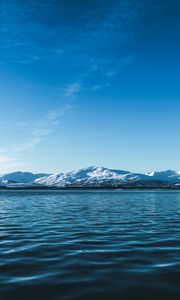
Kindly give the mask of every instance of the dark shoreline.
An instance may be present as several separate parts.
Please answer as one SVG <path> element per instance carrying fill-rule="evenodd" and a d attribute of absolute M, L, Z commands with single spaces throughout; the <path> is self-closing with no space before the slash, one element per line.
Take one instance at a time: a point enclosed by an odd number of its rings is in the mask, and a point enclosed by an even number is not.
<path fill-rule="evenodd" d="M 175 190 L 176 191 L 180 190 L 180 186 L 176 187 L 177 186 L 163 187 L 139 187 L 133 186 L 129 187 L 125 186 L 111 187 L 105 186 L 107 187 L 0 187 L 0 191 L 17 190 L 17 191 L 24 190 L 46 190 L 48 191 L 53 190 L 57 191 L 76 190 L 95 190 L 93 191 L 100 190 Z"/>

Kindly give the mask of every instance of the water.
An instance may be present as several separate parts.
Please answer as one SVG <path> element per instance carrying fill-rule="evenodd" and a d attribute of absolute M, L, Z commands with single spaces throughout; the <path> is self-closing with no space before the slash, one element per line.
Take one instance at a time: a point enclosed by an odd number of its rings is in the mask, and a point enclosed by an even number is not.
<path fill-rule="evenodd" d="M 139 300 L 154 299 L 180 299 L 180 192 L 167 191 L 22 191 L 0 191 L 0 300 L 7 300 L 55 300 L 75 299 L 80 300 L 104 299 L 108 300 L 121 299 Z"/>

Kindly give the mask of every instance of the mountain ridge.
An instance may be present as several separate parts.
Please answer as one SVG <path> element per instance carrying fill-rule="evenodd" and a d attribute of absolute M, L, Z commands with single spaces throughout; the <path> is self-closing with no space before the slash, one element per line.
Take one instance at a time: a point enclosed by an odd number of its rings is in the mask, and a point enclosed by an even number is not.
<path fill-rule="evenodd" d="M 12 188 L 13 187 L 34 187 L 55 188 L 53 187 L 62 188 L 80 187 L 101 188 L 108 187 L 112 188 L 125 187 L 129 187 L 133 186 L 138 187 L 148 187 L 155 186 L 159 187 L 170 186 L 176 186 L 180 185 L 180 172 L 172 170 L 160 171 L 153 172 L 149 173 L 140 173 L 132 172 L 124 170 L 116 169 L 110 169 L 103 167 L 98 167 L 92 166 L 54 174 L 39 173 L 35 174 L 30 172 L 21 172 L 21 171 L 9 173 L 0 176 L 0 187 Z"/>

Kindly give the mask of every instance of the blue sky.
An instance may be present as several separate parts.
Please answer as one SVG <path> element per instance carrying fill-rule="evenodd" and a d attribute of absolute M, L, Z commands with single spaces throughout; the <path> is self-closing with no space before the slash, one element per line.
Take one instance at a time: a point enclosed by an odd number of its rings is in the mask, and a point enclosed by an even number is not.
<path fill-rule="evenodd" d="M 0 157 L 0 173 L 18 170 L 29 170 L 35 172 L 54 172 L 94 165 L 143 172 L 155 170 L 173 169 L 180 170 L 180 140 L 179 136 L 180 122 L 180 91 L 179 87 L 180 71 L 180 4 L 178 0 L 151 1 L 147 0 L 106 0 L 102 1 L 94 0 L 35 0 L 28 1 L 18 0 L 0 0 Z"/>

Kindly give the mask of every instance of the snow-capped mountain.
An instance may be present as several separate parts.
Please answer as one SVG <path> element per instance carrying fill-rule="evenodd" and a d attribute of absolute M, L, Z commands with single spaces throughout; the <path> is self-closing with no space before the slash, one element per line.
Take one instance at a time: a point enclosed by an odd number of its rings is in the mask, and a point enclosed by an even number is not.
<path fill-rule="evenodd" d="M 6 174 L 0 176 L 0 185 L 4 185 L 21 184 L 29 185 L 33 184 L 35 180 L 39 178 L 43 178 L 44 176 L 48 176 L 49 174 L 40 173 L 38 174 L 34 174 L 30 172 L 23 172 L 17 171 L 19 172 L 14 172 Z"/>
<path fill-rule="evenodd" d="M 180 173 L 179 171 L 167 170 L 166 171 L 158 172 L 148 173 L 148 175 L 152 178 L 154 179 L 152 180 L 158 180 L 172 182 L 179 182 L 180 180 Z"/>
<path fill-rule="evenodd" d="M 69 186 L 73 186 L 77 185 L 81 186 L 98 186 L 110 184 L 108 185 L 114 185 L 118 183 L 118 182 L 122 182 L 142 180 L 143 180 L 149 177 L 148 176 L 141 174 L 137 174 L 122 170 L 114 170 L 101 167 L 91 167 L 87 168 L 84 168 L 80 169 L 52 175 L 35 180 L 35 182 L 41 185 L 50 186 L 56 186 L 60 187 Z"/>
<path fill-rule="evenodd" d="M 56 174 L 41 178 L 35 180 L 35 183 L 44 186 L 54 187 L 53 186 L 59 187 L 82 186 L 90 187 L 111 186 L 117 186 L 120 184 L 141 183 L 151 182 L 158 181 L 176 183 L 180 183 L 180 172 L 172 171 L 157 172 L 144 174 L 137 173 L 133 173 L 128 171 L 120 170 L 109 169 L 102 167 L 91 167 L 87 168 L 84 168 L 63 173 Z"/>
<path fill-rule="evenodd" d="M 140 187 L 149 187 L 153 186 L 157 187 L 162 186 L 180 186 L 180 172 L 170 170 L 159 172 L 155 172 L 144 174 L 131 172 L 122 170 L 110 169 L 102 167 L 89 167 L 75 170 L 51 175 L 42 173 L 35 174 L 28 172 L 15 172 L 7 174 L 0 176 L 0 186 L 3 187 L 45 187 L 56 187 L 60 188 L 73 187 L 133 187 L 131 186 Z"/>

